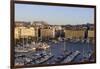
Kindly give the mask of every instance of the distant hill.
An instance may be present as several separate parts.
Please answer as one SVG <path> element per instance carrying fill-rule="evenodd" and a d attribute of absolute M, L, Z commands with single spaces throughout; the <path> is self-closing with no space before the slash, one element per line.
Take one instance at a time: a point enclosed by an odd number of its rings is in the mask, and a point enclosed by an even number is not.
<path fill-rule="evenodd" d="M 34 25 L 50 25 L 46 22 L 42 21 L 35 21 L 31 24 Z"/>
<path fill-rule="evenodd" d="M 20 21 L 15 21 L 15 26 L 28 26 L 32 24 L 30 22 Z"/>

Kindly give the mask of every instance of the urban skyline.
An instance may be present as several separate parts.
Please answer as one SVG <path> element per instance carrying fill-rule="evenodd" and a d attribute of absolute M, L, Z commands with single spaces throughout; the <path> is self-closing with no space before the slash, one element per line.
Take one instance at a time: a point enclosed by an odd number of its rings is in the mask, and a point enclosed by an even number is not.
<path fill-rule="evenodd" d="M 83 63 L 87 62 L 88 63 L 95 62 L 95 33 L 94 14 L 94 10 L 93 8 L 73 7 L 63 7 L 57 6 L 37 5 L 19 4 L 15 4 L 15 8 L 14 33 L 14 66 L 22 66 L 39 65 L 64 64 L 66 63 L 66 65 L 70 63 L 70 64 L 77 63 Z"/>
<path fill-rule="evenodd" d="M 65 7 L 51 6 L 37 5 L 20 4 L 15 4 L 15 20 L 18 21 L 27 21 L 31 22 L 36 21 L 45 21 L 50 24 L 53 25 L 62 25 L 71 24 L 69 25 L 84 24 L 89 23 L 93 24 L 94 22 L 94 8 L 86 8 L 72 7 Z M 27 13 L 29 14 L 26 14 Z"/>

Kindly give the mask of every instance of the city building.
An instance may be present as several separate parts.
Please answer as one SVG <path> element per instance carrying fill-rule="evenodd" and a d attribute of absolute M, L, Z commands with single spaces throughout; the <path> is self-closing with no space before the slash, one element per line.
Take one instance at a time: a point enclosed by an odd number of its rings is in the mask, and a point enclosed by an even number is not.
<path fill-rule="evenodd" d="M 24 38 L 35 37 L 35 31 L 34 27 L 15 27 L 15 39 Z"/>
<path fill-rule="evenodd" d="M 65 38 L 67 38 L 74 39 L 72 38 L 79 39 L 83 39 L 84 37 L 84 30 L 64 30 L 65 34 Z"/>
<path fill-rule="evenodd" d="M 55 38 L 55 29 L 51 28 L 53 29 L 41 29 L 41 38 Z"/>

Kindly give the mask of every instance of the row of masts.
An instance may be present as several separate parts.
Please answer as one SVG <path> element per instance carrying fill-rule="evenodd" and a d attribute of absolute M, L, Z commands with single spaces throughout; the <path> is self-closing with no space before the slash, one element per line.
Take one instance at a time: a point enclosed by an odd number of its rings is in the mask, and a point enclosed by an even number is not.
<path fill-rule="evenodd" d="M 18 31 L 19 37 L 22 38 L 22 44 L 23 47 L 25 45 L 25 41 L 27 44 L 29 41 L 28 35 L 27 38 L 26 37 L 22 37 L 24 38 L 21 37 L 21 29 L 19 29 L 19 33 Z M 67 51 L 66 50 L 66 42 L 64 38 L 63 42 L 64 40 L 64 42 L 63 46 L 64 44 L 63 48 L 63 52 Z M 39 37 L 37 37 L 37 41 L 40 40 L 39 38 L 41 38 L 41 42 L 43 38 L 41 37 L 43 36 Z M 83 56 L 85 56 L 85 51 L 83 46 Z M 48 51 L 51 53 L 51 46 Z M 87 32 L 88 30 L 87 28 L 86 32 L 89 33 Z M 25 38 L 26 38 L 26 41 L 24 39 Z M 62 38 L 61 36 L 60 38 Z M 87 39 L 87 36 L 86 37 Z M 49 40 L 49 39 L 48 38 L 48 40 Z M 16 44 L 16 41 L 15 42 Z M 89 49 L 89 46 L 88 47 Z"/>

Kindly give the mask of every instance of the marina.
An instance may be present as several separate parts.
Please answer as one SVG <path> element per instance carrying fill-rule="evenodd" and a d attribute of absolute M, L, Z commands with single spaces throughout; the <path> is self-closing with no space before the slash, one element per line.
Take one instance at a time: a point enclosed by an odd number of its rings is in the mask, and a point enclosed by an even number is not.
<path fill-rule="evenodd" d="M 32 2 L 26 2 L 24 3 L 19 1 L 15 1 L 12 8 L 14 8 L 14 11 L 10 11 L 15 15 L 12 15 L 11 21 L 12 19 L 11 30 L 11 48 L 11 66 L 16 68 L 25 67 L 33 67 L 48 66 L 63 65 L 76 64 L 95 63 L 96 61 L 96 18 L 95 14 L 96 10 L 96 7 L 94 6 L 84 5 L 86 6 L 80 5 L 69 4 L 68 6 L 64 4 L 48 3 L 35 2 L 31 3 Z"/>
<path fill-rule="evenodd" d="M 31 42 L 31 44 L 22 44 L 25 46 L 20 46 L 23 47 L 19 49 L 18 47 L 20 47 L 19 44 L 17 47 L 16 45 L 15 54 L 16 52 L 15 59 L 15 63 L 16 67 L 18 65 L 25 65 L 40 64 L 53 64 L 68 63 L 83 62 L 87 62 L 85 61 L 89 62 L 90 60 L 91 59 L 91 61 L 94 61 L 94 58 L 91 58 L 92 57 L 93 50 L 92 52 L 93 48 L 94 49 L 92 45 L 93 44 L 88 43 L 78 42 L 74 42 L 66 40 L 53 40 L 55 41 L 41 42 Z"/>

